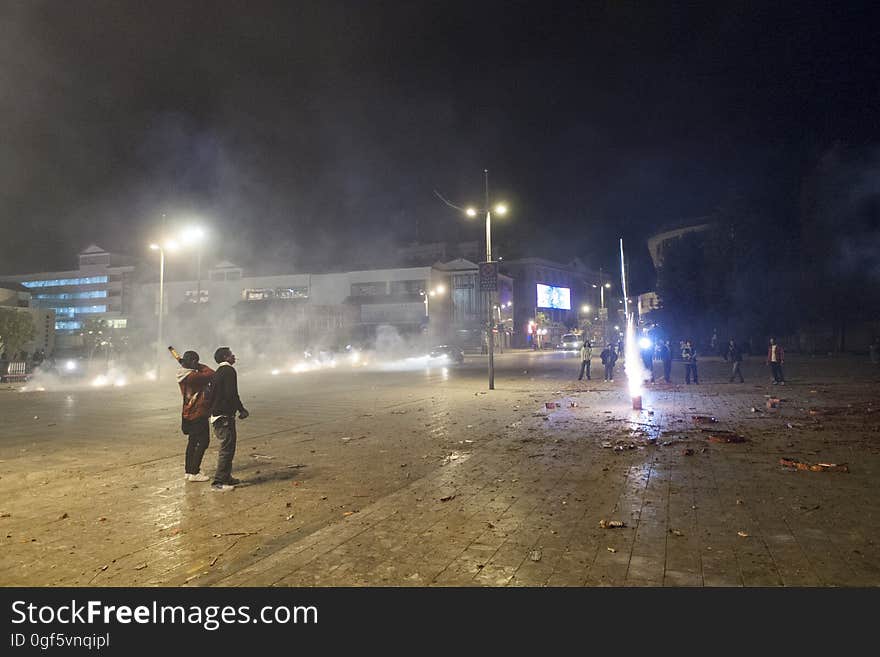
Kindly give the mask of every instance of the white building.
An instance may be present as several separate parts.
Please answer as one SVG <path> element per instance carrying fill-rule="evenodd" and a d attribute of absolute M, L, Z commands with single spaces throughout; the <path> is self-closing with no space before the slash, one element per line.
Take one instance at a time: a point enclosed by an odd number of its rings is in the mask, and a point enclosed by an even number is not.
<path fill-rule="evenodd" d="M 32 308 L 50 309 L 54 311 L 54 329 L 64 335 L 79 332 L 87 319 L 106 319 L 110 328 L 125 328 L 131 291 L 133 267 L 116 256 L 93 244 L 78 255 L 79 268 L 75 270 L 44 272 L 6 276 L 6 280 L 18 282 L 31 293 L 30 304 Z"/>

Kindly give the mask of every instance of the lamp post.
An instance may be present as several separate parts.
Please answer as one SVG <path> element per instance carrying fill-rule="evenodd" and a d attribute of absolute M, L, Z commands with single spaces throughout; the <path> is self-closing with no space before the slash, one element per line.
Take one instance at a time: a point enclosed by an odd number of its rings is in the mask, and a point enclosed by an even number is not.
<path fill-rule="evenodd" d="M 158 302 L 158 326 L 157 349 L 156 377 L 158 381 L 160 377 L 163 347 L 163 326 L 164 304 L 164 280 L 165 258 L 165 247 L 172 250 L 176 248 L 176 242 L 170 241 L 166 243 L 164 248 L 160 244 L 154 243 L 150 244 L 150 250 L 159 250 L 160 258 L 159 297 Z"/>
<path fill-rule="evenodd" d="M 486 306 L 487 316 L 486 329 L 488 353 L 488 376 L 489 382 L 488 386 L 490 390 L 494 389 L 494 321 L 493 314 L 494 296 L 493 292 L 488 292 Z M 489 202 L 488 169 L 484 169 L 485 189 L 485 205 L 486 221 L 485 225 L 486 235 L 486 263 L 492 263 L 491 232 L 491 215 L 492 209 Z M 496 213 L 503 216 L 507 211 L 506 205 L 498 203 L 495 207 Z M 465 213 L 470 217 L 476 217 L 478 213 L 477 208 L 469 207 Z"/>
<path fill-rule="evenodd" d="M 192 226 L 183 230 L 180 234 L 180 241 L 173 239 L 168 239 L 161 243 L 150 243 L 149 248 L 155 251 L 159 251 L 160 259 L 159 299 L 158 310 L 157 362 L 156 367 L 157 381 L 159 377 L 164 350 L 163 341 L 164 301 L 165 256 L 166 251 L 172 252 L 178 249 L 181 242 L 189 244 L 196 244 L 198 265 L 197 278 L 198 295 L 200 296 L 201 244 L 206 232 L 202 227 Z"/>

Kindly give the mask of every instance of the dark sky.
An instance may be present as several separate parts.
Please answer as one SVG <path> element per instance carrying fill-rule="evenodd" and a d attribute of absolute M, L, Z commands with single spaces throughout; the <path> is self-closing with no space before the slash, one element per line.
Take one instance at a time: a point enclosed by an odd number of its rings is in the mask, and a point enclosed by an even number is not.
<path fill-rule="evenodd" d="M 880 62 L 875 3 L 752 3 L 556 2 L 133 2 L 3 2 L 0 6 L 0 274 L 72 266 L 76 252 L 90 242 L 137 255 L 162 228 L 162 213 L 170 219 L 199 215 L 213 227 L 212 251 L 250 265 L 276 262 L 287 270 L 361 259 L 395 241 L 482 238 L 481 225 L 469 223 L 433 196 L 434 188 L 459 203 L 482 200 L 482 169 L 489 168 L 493 196 L 511 203 L 511 217 L 492 223 L 499 250 L 563 258 L 579 254 L 593 266 L 613 264 L 619 235 L 631 246 L 637 288 L 654 284 L 643 240 L 659 227 L 701 216 L 737 196 L 761 200 L 783 221 L 792 221 L 801 178 L 835 140 L 868 146 L 878 140 Z"/>

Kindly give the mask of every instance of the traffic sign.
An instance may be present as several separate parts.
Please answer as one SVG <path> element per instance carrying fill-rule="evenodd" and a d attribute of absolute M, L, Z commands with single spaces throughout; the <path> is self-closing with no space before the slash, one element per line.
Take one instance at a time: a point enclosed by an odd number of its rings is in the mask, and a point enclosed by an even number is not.
<path fill-rule="evenodd" d="M 483 262 L 479 263 L 479 282 L 481 291 L 497 291 L 497 279 L 498 273 L 497 262 Z"/>

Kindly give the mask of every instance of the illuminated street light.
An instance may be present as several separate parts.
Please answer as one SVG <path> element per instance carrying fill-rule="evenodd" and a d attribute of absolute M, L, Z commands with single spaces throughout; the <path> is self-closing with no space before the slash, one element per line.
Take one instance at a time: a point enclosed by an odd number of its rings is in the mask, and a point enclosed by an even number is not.
<path fill-rule="evenodd" d="M 506 214 L 508 209 L 506 205 L 502 203 L 503 204 L 497 204 L 495 208 L 495 212 L 500 215 L 502 216 Z"/>
<path fill-rule="evenodd" d="M 475 217 L 477 214 L 476 208 L 470 207 L 468 208 L 467 208 L 465 212 L 466 212 L 467 216 L 471 217 Z"/>
<path fill-rule="evenodd" d="M 198 247 L 198 286 L 200 289 L 201 250 L 201 242 L 205 235 L 204 228 L 197 226 L 189 226 L 180 233 L 180 240 L 174 239 L 167 239 L 160 243 L 149 243 L 149 249 L 160 252 L 160 269 L 159 292 L 157 353 L 157 367 L 156 372 L 158 381 L 164 352 L 163 341 L 164 290 L 165 266 L 165 251 L 174 252 L 180 248 L 180 243 L 191 244 L 195 243 Z M 200 294 L 199 288 L 197 300 L 198 304 Z"/>
<path fill-rule="evenodd" d="M 584 313 L 585 314 L 590 312 L 590 306 L 588 305 L 583 305 L 581 309 L 582 313 Z"/>

